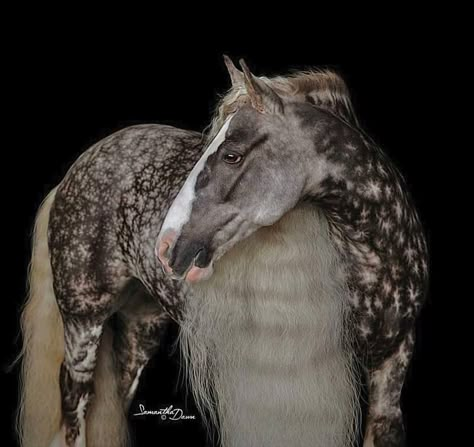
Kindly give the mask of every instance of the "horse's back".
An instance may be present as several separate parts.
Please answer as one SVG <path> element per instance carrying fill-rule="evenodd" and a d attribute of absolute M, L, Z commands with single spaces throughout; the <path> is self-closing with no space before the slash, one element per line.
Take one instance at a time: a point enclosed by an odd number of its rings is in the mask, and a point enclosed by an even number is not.
<path fill-rule="evenodd" d="M 167 166 L 173 169 L 172 163 L 184 162 L 188 160 L 195 161 L 196 148 L 200 145 L 203 136 L 196 132 L 181 129 L 166 125 L 154 124 L 143 124 L 128 127 L 120 130 L 104 138 L 85 151 L 73 164 L 65 176 L 59 188 L 59 195 L 66 189 L 71 188 L 73 184 L 92 180 L 92 184 L 88 183 L 95 191 L 103 185 L 110 187 L 121 187 L 126 179 L 142 174 L 143 170 L 150 166 L 159 168 Z"/>

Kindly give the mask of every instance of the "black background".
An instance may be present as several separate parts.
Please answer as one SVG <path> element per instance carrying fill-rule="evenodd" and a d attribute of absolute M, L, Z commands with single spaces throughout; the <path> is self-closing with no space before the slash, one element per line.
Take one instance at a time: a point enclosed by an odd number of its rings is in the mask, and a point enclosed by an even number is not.
<path fill-rule="evenodd" d="M 386 150 L 405 176 L 427 229 L 432 255 L 432 279 L 428 301 L 419 320 L 416 350 L 403 396 L 409 446 L 446 445 L 440 440 L 452 432 L 449 417 L 454 407 L 445 403 L 445 398 L 462 390 L 455 381 L 448 388 L 442 360 L 454 353 L 446 338 L 447 327 L 455 325 L 442 301 L 446 295 L 437 261 L 444 235 L 437 233 L 440 216 L 439 171 L 443 168 L 437 154 L 440 143 L 437 133 L 440 125 L 438 103 L 444 75 L 440 72 L 442 41 L 413 22 L 404 22 L 382 34 L 384 26 L 371 30 L 363 41 L 357 39 L 360 29 L 356 27 L 337 41 L 334 30 L 312 29 L 289 38 L 284 32 L 268 38 L 263 32 L 249 44 L 242 41 L 250 22 L 218 29 L 206 39 L 199 28 L 175 23 L 165 32 L 161 28 L 168 19 L 160 15 L 155 23 L 148 23 L 138 32 L 127 30 L 132 17 L 114 25 L 110 32 L 102 30 L 102 24 L 56 22 L 25 27 L 24 40 L 12 52 L 8 69 L 9 79 L 5 86 L 12 99 L 8 111 L 8 136 L 14 137 L 5 150 L 3 206 L 8 215 L 5 242 L 8 292 L 3 298 L 1 313 L 5 354 L 2 379 L 2 397 L 7 414 L 2 420 L 7 439 L 12 436 L 13 413 L 16 404 L 18 367 L 7 373 L 5 369 L 21 345 L 17 339 L 19 310 L 25 292 L 25 276 L 30 250 L 30 235 L 36 209 L 47 192 L 58 183 L 77 156 L 95 142 L 112 132 L 132 124 L 158 122 L 201 131 L 207 124 L 218 96 L 230 84 L 221 57 L 225 52 L 235 59 L 243 56 L 255 74 L 282 74 L 290 69 L 326 66 L 334 68 L 344 76 L 353 94 L 356 111 L 364 127 Z M 138 402 L 144 402 L 149 409 L 172 404 L 197 415 L 190 400 L 186 402 L 177 378 L 178 364 L 166 345 L 144 373 L 132 411 L 136 411 Z M 165 437 L 174 440 L 169 445 L 203 445 L 205 437 L 199 422 L 164 423 L 155 417 L 130 417 L 135 438 L 140 447 L 156 445 Z M 237 44 L 222 44 L 224 34 L 238 34 Z M 168 338 L 171 343 L 176 330 L 172 329 Z"/>

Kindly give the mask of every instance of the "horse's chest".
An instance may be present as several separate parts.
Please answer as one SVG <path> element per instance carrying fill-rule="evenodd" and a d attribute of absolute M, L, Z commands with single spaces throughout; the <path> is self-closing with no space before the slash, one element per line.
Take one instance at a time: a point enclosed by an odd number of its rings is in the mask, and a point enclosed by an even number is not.
<path fill-rule="evenodd" d="M 226 373 L 218 379 L 220 392 L 228 397 L 225 413 L 227 428 L 236 445 L 293 445 L 295 439 L 301 439 L 295 445 L 318 445 L 320 438 L 330 437 L 331 425 L 340 418 L 349 418 L 349 414 L 339 416 L 340 407 L 350 409 L 351 391 L 347 386 L 350 380 L 346 367 L 347 358 L 343 348 L 343 312 L 337 296 L 325 294 L 310 276 L 300 271 L 294 271 L 294 280 L 282 281 L 283 273 L 276 267 L 271 281 L 272 287 L 247 288 L 241 293 L 235 293 L 226 297 L 229 316 L 226 320 L 226 331 L 219 331 L 222 336 L 216 341 L 217 357 L 217 368 Z M 310 429 L 304 421 L 309 414 L 313 420 L 330 421 L 325 428 Z M 320 405 L 332 399 L 338 405 Z M 260 430 L 252 432 L 256 426 Z"/>
<path fill-rule="evenodd" d="M 316 210 L 305 208 L 295 210 L 279 222 L 276 228 L 260 231 L 236 247 L 220 260 L 211 279 L 196 286 L 194 299 L 190 300 L 187 319 L 192 329 L 190 352 L 199 353 L 193 356 L 193 366 L 203 365 L 203 371 L 211 364 L 214 372 L 212 384 L 219 401 L 221 423 L 226 446 L 317 446 L 342 445 L 352 417 L 352 404 L 354 397 L 345 333 L 346 312 L 348 305 L 344 266 L 327 236 L 327 223 Z"/>
<path fill-rule="evenodd" d="M 295 271 L 292 279 L 282 282 L 283 273 L 277 268 L 269 282 L 270 286 L 265 287 L 261 284 L 253 289 L 248 287 L 240 293 L 236 292 L 228 297 L 228 308 L 232 315 L 229 326 L 229 335 L 234 343 L 237 339 L 241 340 L 241 359 L 244 368 L 268 370 L 275 368 L 289 372 L 311 368 L 312 359 L 316 354 L 319 344 L 324 343 L 326 324 L 324 318 L 338 317 L 338 307 L 323 302 L 315 303 L 317 297 L 313 297 L 314 285 L 303 273 Z"/>

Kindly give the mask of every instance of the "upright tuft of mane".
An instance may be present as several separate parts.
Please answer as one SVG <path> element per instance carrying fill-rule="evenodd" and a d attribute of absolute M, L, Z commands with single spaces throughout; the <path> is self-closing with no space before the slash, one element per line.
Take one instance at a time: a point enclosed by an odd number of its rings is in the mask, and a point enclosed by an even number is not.
<path fill-rule="evenodd" d="M 317 106 L 328 110 L 342 118 L 346 121 L 358 127 L 358 123 L 357 118 L 354 112 L 348 87 L 342 77 L 333 71 L 326 69 L 314 69 L 306 71 L 300 71 L 285 77 L 280 76 L 270 79 L 271 84 L 279 93 L 280 89 L 283 95 L 288 94 L 300 98 L 301 100 L 313 103 Z"/>
<path fill-rule="evenodd" d="M 284 76 L 276 76 L 271 78 L 259 77 L 266 82 L 280 95 L 284 97 L 290 97 L 298 101 L 308 102 L 331 112 L 350 124 L 358 128 L 359 124 L 353 108 L 348 87 L 342 77 L 330 69 L 313 69 L 294 73 Z M 235 111 L 241 103 L 242 99 L 246 96 L 245 85 L 235 85 L 221 99 L 218 104 L 208 132 L 208 137 L 212 138 L 224 123 L 227 116 Z"/>

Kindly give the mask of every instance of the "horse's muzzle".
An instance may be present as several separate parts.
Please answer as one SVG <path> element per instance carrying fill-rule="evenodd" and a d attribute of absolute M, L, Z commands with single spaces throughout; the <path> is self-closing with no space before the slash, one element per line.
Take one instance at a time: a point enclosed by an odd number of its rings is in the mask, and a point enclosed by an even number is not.
<path fill-rule="evenodd" d="M 199 244 L 193 243 L 184 248 L 182 243 L 177 248 L 177 234 L 172 230 L 167 230 L 159 239 L 156 246 L 156 254 L 163 267 L 164 272 L 175 279 L 183 279 L 189 283 L 194 283 L 206 279 L 211 275 L 213 270 L 211 264 L 208 260 L 208 254 L 206 248 Z M 209 264 L 204 267 L 197 265 L 206 262 Z"/>

